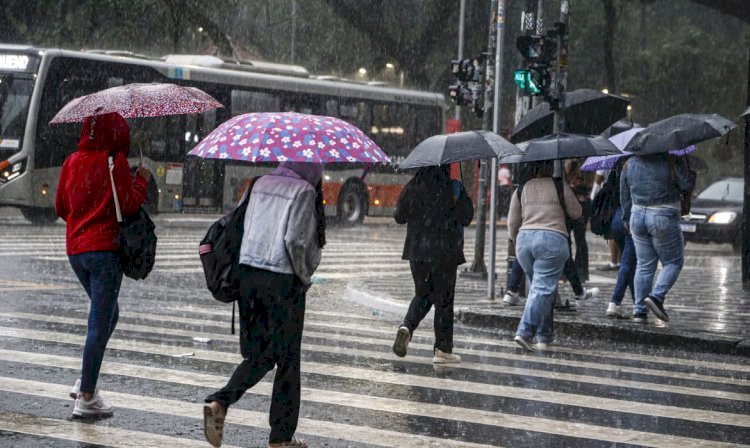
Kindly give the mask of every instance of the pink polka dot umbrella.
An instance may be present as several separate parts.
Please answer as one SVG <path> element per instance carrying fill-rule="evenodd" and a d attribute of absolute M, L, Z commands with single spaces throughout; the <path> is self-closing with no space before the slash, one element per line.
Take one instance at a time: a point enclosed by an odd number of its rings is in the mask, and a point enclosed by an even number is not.
<path fill-rule="evenodd" d="M 355 126 L 337 118 L 288 112 L 280 113 L 252 113 L 236 116 L 220 125 L 193 148 L 188 154 L 204 158 L 236 160 L 250 162 L 279 162 L 288 161 L 322 163 L 347 162 L 363 162 L 367 163 L 390 162 L 390 158 L 366 135 Z"/>
<path fill-rule="evenodd" d="M 104 90 L 73 99 L 62 108 L 49 123 L 60 123 L 83 122 L 86 117 L 116 112 L 125 118 L 146 117 L 199 113 L 224 106 L 215 99 L 200 89 L 165 83 L 133 83 Z"/>

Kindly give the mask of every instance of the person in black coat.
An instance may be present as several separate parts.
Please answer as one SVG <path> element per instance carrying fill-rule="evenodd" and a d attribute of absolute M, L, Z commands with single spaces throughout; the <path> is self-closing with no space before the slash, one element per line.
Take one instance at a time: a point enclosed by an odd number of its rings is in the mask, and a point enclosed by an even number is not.
<path fill-rule="evenodd" d="M 402 259 L 409 260 L 415 287 L 415 294 L 402 324 L 399 328 L 393 348 L 394 353 L 400 357 L 405 356 L 408 344 L 414 331 L 433 305 L 435 309 L 434 323 L 435 339 L 433 362 L 440 364 L 460 362 L 460 357 L 452 353 L 453 337 L 454 298 L 457 266 L 466 262 L 463 252 L 463 227 L 470 224 L 474 213 L 473 205 L 461 183 L 450 179 L 448 166 L 421 167 L 412 179 L 405 186 L 398 200 L 394 217 L 398 224 L 408 224 Z"/>

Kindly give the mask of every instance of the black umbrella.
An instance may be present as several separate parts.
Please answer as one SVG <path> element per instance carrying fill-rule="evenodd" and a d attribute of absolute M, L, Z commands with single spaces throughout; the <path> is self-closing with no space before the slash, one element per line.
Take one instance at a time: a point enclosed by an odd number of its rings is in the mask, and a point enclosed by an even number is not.
<path fill-rule="evenodd" d="M 626 116 L 628 103 L 626 99 L 615 95 L 607 94 L 591 89 L 579 89 L 565 94 L 565 112 L 566 132 L 576 134 L 600 134 L 616 121 Z M 549 104 L 545 102 L 531 109 L 521 119 L 515 127 L 510 140 L 515 143 L 541 137 L 552 133 L 554 112 L 550 109 Z"/>
<path fill-rule="evenodd" d="M 572 158 L 620 154 L 621 152 L 615 145 L 606 138 L 601 136 L 572 134 L 560 133 L 562 134 L 553 134 L 540 138 L 527 141 L 518 145 L 524 152 L 519 155 L 513 155 L 501 158 L 499 163 L 519 163 L 548 160 L 558 160 Z"/>
<path fill-rule="evenodd" d="M 521 153 L 519 148 L 498 135 L 489 131 L 467 131 L 457 133 L 438 135 L 427 138 L 416 146 L 405 160 L 399 165 L 399 169 L 405 169 L 426 166 L 434 166 L 469 160 L 487 159 Z"/>
<path fill-rule="evenodd" d="M 720 137 L 737 126 L 734 122 L 717 114 L 680 114 L 651 124 L 633 137 L 623 150 L 632 152 L 638 155 L 644 155 L 667 152 L 675 148 L 683 148 L 714 138 Z"/>
<path fill-rule="evenodd" d="M 608 138 L 634 128 L 640 128 L 644 127 L 637 123 L 634 123 L 631 119 L 623 118 L 614 123 L 602 132 L 601 135 Z"/>

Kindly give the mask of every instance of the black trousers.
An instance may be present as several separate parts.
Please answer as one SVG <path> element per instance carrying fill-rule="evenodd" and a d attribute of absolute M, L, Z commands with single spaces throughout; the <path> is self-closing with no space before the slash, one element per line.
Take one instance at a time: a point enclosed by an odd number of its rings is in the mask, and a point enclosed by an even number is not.
<path fill-rule="evenodd" d="M 243 360 L 237 367 L 225 387 L 204 399 L 209 403 L 215 400 L 225 406 L 229 406 L 238 401 L 247 390 L 259 382 L 266 374 L 276 366 L 269 420 L 271 431 L 268 443 L 276 443 L 291 440 L 298 424 L 300 401 L 300 366 L 301 344 L 305 307 L 305 288 L 297 276 L 290 274 L 280 274 L 243 265 L 243 276 L 240 283 L 240 296 L 239 303 L 241 322 L 240 343 Z"/>
<path fill-rule="evenodd" d="M 576 249 L 574 259 L 577 272 L 583 282 L 589 281 L 589 261 L 588 246 L 586 238 L 586 234 L 590 215 L 591 201 L 584 201 L 580 203 L 583 211 L 581 219 L 575 221 L 571 227 Z"/>
<path fill-rule="evenodd" d="M 435 347 L 446 353 L 452 353 L 453 338 L 454 301 L 456 277 L 456 263 L 410 261 L 410 265 L 415 288 L 415 293 L 403 322 L 412 335 L 433 305 L 435 309 L 434 316 Z"/>

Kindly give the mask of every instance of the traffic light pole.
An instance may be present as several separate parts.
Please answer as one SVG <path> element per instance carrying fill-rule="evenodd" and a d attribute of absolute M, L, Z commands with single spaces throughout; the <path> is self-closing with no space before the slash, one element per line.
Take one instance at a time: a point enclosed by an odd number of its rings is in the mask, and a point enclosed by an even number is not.
<path fill-rule="evenodd" d="M 459 21 L 458 48 L 457 60 L 462 60 L 463 58 L 464 39 L 465 21 L 465 10 L 466 0 L 461 0 L 460 4 Z M 461 106 L 456 103 L 455 109 L 455 113 L 454 118 L 460 122 L 461 118 Z"/>
<path fill-rule="evenodd" d="M 565 117 L 564 113 L 565 105 L 565 90 L 567 83 L 568 43 L 568 28 L 569 22 L 570 0 L 561 0 L 560 20 L 559 22 L 562 26 L 558 28 L 557 39 L 557 49 L 556 68 L 552 85 L 553 89 L 553 97 L 559 101 L 559 106 L 554 110 L 553 133 L 565 132 Z"/>
<path fill-rule="evenodd" d="M 477 217 L 474 258 L 471 267 L 464 273 L 469 275 L 484 278 L 487 272 L 486 265 L 484 259 L 484 251 L 486 232 L 486 212 L 488 171 L 487 160 L 480 160 L 479 181 L 477 196 Z M 494 77 L 495 43 L 495 19 L 497 8 L 497 0 L 490 0 L 491 10 L 489 23 L 488 54 L 486 58 L 485 83 L 485 103 L 483 119 L 483 130 L 490 130 L 490 116 L 488 112 L 492 104 L 493 97 L 489 96 L 492 92 L 492 85 L 491 81 Z"/>
<path fill-rule="evenodd" d="M 494 81 L 493 116 L 493 132 L 499 134 L 501 117 L 503 82 L 502 67 L 504 52 L 504 45 L 506 0 L 497 0 L 496 11 L 496 33 Z M 494 300 L 495 296 L 496 232 L 497 216 L 496 203 L 498 164 L 498 159 L 494 157 L 491 161 L 490 220 L 489 261 L 487 295 L 490 300 Z"/>

